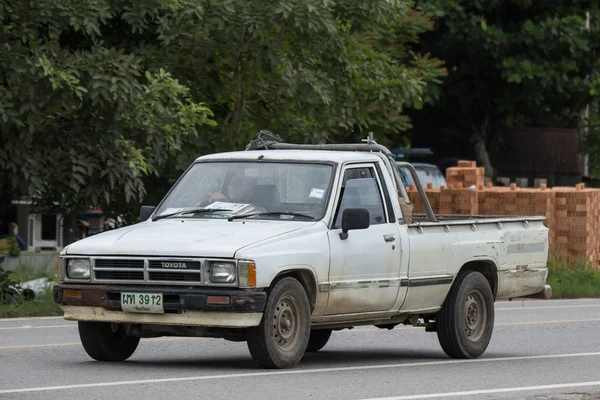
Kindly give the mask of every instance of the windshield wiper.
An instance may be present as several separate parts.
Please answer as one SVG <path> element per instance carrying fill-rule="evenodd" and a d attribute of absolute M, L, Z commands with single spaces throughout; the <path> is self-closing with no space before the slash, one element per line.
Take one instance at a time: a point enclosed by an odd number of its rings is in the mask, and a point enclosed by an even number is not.
<path fill-rule="evenodd" d="M 230 209 L 215 209 L 195 208 L 185 210 L 176 212 L 163 215 L 160 215 L 153 218 L 153 221 L 156 221 L 160 219 L 167 218 L 172 216 L 185 215 L 183 214 L 198 213 L 209 214 L 214 212 L 218 212 L 233 211 Z"/>
<path fill-rule="evenodd" d="M 309 215 L 299 213 L 291 212 L 263 212 L 259 213 L 238 215 L 228 217 L 228 221 L 232 221 L 237 219 L 241 219 L 259 216 L 281 216 L 283 215 L 296 217 L 303 218 L 311 220 L 315 220 L 316 218 Z"/>

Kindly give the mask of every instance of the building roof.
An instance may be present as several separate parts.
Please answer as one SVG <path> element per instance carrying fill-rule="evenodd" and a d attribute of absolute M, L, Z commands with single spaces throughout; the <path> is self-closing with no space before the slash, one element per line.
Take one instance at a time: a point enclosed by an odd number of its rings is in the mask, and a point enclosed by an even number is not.
<path fill-rule="evenodd" d="M 581 174 L 582 168 L 579 156 L 579 137 L 577 129 L 543 128 L 522 128 L 505 131 L 502 136 L 503 140 L 498 159 L 498 169 L 504 173 L 509 172 L 534 173 Z"/>
<path fill-rule="evenodd" d="M 350 151 L 311 150 L 310 150 L 253 150 L 249 151 L 242 151 L 219 153 L 207 155 L 197 158 L 197 161 L 210 160 L 257 160 L 259 156 L 263 156 L 263 160 L 274 160 L 317 161 L 342 163 L 350 161 L 360 161 L 371 162 L 381 160 L 378 156 L 370 152 Z"/>

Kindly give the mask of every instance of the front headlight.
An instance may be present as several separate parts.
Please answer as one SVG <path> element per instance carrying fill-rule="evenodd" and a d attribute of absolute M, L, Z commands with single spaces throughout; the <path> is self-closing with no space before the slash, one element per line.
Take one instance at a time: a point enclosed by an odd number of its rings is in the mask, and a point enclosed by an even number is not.
<path fill-rule="evenodd" d="M 68 259 L 67 264 L 67 276 L 71 279 L 89 279 L 91 274 L 91 264 L 89 259 Z"/>
<path fill-rule="evenodd" d="M 235 281 L 235 264 L 226 262 L 212 262 L 210 265 L 210 278 L 211 282 L 220 283 L 231 283 Z"/>

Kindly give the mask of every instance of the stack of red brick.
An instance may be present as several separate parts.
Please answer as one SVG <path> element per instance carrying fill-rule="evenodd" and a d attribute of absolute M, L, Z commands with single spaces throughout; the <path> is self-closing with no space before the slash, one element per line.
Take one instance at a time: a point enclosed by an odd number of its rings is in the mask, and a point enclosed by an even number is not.
<path fill-rule="evenodd" d="M 429 187 L 425 189 L 429 201 L 435 213 L 447 215 L 478 215 L 478 191 L 450 186 L 449 188 L 443 187 L 440 189 L 433 189 Z M 414 186 L 411 186 L 408 191 L 409 198 L 414 207 L 413 213 L 424 213 L 424 208 L 419 195 Z"/>
<path fill-rule="evenodd" d="M 446 179 L 448 186 L 455 185 L 461 185 L 468 188 L 473 185 L 476 187 L 481 187 L 484 183 L 484 168 L 478 168 L 475 161 L 459 161 L 457 167 L 453 167 L 447 168 L 446 175 Z"/>
<path fill-rule="evenodd" d="M 552 245 L 555 241 L 555 202 L 556 192 L 543 185 L 540 189 L 524 189 L 518 188 L 513 183 L 509 188 L 503 187 L 493 187 L 489 185 L 482 190 L 478 191 L 479 215 L 518 216 L 542 216 L 546 217 L 544 224 L 550 229 L 549 240 Z"/>
<path fill-rule="evenodd" d="M 576 189 L 570 188 L 556 188 L 555 226 L 556 244 L 553 250 L 553 255 L 562 259 L 569 265 L 584 263 L 591 263 L 597 267 L 599 266 L 600 256 L 600 189 L 586 189 L 581 183 Z"/>
<path fill-rule="evenodd" d="M 600 269 L 600 189 L 586 189 L 582 183 L 574 187 L 559 187 L 548 189 L 544 184 L 540 189 L 517 188 L 515 184 L 508 187 L 483 186 L 483 169 L 475 167 L 474 162 L 461 161 L 457 168 L 448 168 L 448 188 L 432 189 L 430 185 L 425 191 L 435 213 L 443 215 L 453 215 L 542 216 L 546 217 L 545 224 L 549 229 L 550 257 L 554 259 L 560 258 L 571 266 L 584 262 L 590 263 Z M 411 201 L 414 205 L 414 213 L 423 213 L 424 209 L 417 191 L 412 186 L 408 192 Z"/>

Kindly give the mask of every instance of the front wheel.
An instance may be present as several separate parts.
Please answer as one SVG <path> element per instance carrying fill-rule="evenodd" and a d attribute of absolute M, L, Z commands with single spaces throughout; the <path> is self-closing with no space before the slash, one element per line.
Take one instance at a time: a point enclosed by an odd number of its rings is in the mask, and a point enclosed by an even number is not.
<path fill-rule="evenodd" d="M 259 366 L 266 368 L 289 368 L 298 364 L 304 355 L 309 339 L 311 322 L 310 317 L 310 308 L 308 298 L 304 289 L 295 278 L 283 278 L 274 285 L 270 291 L 260 325 L 247 330 L 247 342 L 250 353 Z"/>
<path fill-rule="evenodd" d="M 129 358 L 135 351 L 139 343 L 140 338 L 127 335 L 122 325 L 120 324 L 101 322 L 93 322 L 79 321 L 78 324 L 80 339 L 86 353 L 92 358 L 98 361 L 123 361 Z"/>
<path fill-rule="evenodd" d="M 471 271 L 466 273 L 459 275 L 452 287 L 441 310 L 438 312 L 436 324 L 438 339 L 442 348 L 447 355 L 454 358 L 476 358 L 483 354 L 487 348 L 492 336 L 494 321 L 494 300 L 492 291 L 486 278 L 479 272 Z"/>

